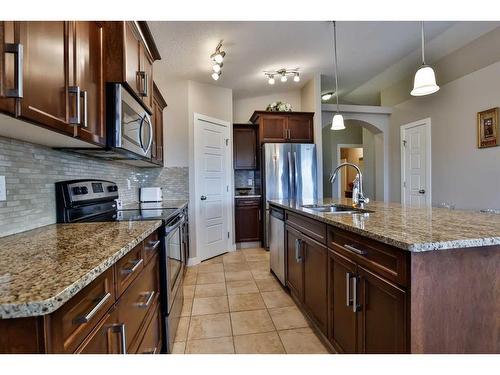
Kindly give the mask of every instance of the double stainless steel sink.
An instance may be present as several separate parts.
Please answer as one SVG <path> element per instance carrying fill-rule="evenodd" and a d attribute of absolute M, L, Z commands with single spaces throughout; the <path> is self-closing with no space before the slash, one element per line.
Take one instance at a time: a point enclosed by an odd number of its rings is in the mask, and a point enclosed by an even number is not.
<path fill-rule="evenodd" d="M 356 214 L 373 213 L 374 211 L 363 209 L 345 205 L 332 204 L 328 205 L 309 204 L 307 205 L 302 205 L 301 207 L 315 211 L 319 212 L 339 214 Z"/>

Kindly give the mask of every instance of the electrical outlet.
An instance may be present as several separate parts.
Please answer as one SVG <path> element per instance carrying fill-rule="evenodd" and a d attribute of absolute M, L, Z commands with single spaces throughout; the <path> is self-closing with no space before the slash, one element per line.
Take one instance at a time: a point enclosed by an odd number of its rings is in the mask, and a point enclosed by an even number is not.
<path fill-rule="evenodd" d="M 253 186 L 253 180 L 252 179 L 248 179 L 247 181 L 247 185 L 249 186 Z"/>
<path fill-rule="evenodd" d="M 5 176 L 0 176 L 0 201 L 6 201 L 6 183 Z"/>

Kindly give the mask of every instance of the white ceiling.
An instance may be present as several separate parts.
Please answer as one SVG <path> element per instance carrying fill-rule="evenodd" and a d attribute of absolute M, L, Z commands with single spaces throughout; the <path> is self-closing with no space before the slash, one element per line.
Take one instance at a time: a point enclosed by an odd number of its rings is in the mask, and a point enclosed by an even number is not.
<path fill-rule="evenodd" d="M 300 87 L 317 72 L 326 76 L 322 81 L 325 90 L 332 86 L 333 60 L 333 31 L 331 22 L 188 22 L 156 21 L 149 24 L 162 57 L 155 65 L 155 77 L 163 76 L 161 80 L 176 79 L 188 79 L 218 85 L 233 89 L 234 98 L 250 97 L 292 90 Z M 403 78 L 419 65 L 420 22 L 371 22 L 345 21 L 337 23 L 338 51 L 340 86 L 339 93 L 357 104 L 370 104 L 381 89 Z M 446 36 L 429 54 L 429 61 L 438 58 L 440 54 L 462 46 L 500 24 L 493 22 L 426 22 L 426 40 L 430 42 L 438 36 Z M 277 82 L 274 86 L 268 85 L 263 73 L 264 70 L 284 68 L 300 68 L 302 81 L 298 84 L 290 80 L 286 83 Z M 224 42 L 223 50 L 227 53 L 224 61 L 223 74 L 217 82 L 211 79 L 211 65 L 210 56 L 221 38 Z"/>

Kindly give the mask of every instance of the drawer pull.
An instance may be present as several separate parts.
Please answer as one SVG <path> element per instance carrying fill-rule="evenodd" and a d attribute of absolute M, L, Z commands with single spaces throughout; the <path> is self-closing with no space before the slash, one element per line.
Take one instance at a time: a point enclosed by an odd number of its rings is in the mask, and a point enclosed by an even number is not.
<path fill-rule="evenodd" d="M 153 347 L 155 348 L 148 349 L 145 351 L 141 353 L 143 354 L 156 354 L 157 350 L 157 347 Z"/>
<path fill-rule="evenodd" d="M 154 250 L 159 246 L 160 242 L 160 240 L 155 240 L 157 241 L 150 241 L 150 246 L 145 249 L 149 251 L 151 250 Z"/>
<path fill-rule="evenodd" d="M 147 308 L 150 304 L 152 301 L 155 294 L 155 291 L 147 292 L 148 296 L 145 302 L 141 303 L 139 303 L 136 305 L 140 308 Z"/>
<path fill-rule="evenodd" d="M 124 322 L 119 324 L 115 324 L 111 326 L 113 332 L 121 334 L 120 335 L 120 339 L 122 352 L 121 354 L 127 354 L 126 346 L 126 330 Z"/>
<path fill-rule="evenodd" d="M 10 53 L 15 55 L 14 65 L 14 75 L 15 87 L 10 89 L 6 89 L 5 96 L 9 98 L 23 98 L 23 45 L 18 43 L 6 43 L 5 46 L 4 53 Z"/>
<path fill-rule="evenodd" d="M 366 256 L 367 255 L 367 251 L 358 249 L 355 247 L 351 245 L 345 244 L 344 247 L 349 250 L 357 254 L 362 256 Z"/>
<path fill-rule="evenodd" d="M 143 261 L 142 257 L 141 259 L 135 261 L 134 267 L 126 269 L 122 269 L 122 272 L 128 274 L 130 274 L 136 271 L 140 266 L 143 262 Z"/>
<path fill-rule="evenodd" d="M 353 308 L 352 306 L 353 312 L 357 312 L 359 307 L 357 299 L 357 276 L 354 276 L 352 280 L 353 280 Z"/>
<path fill-rule="evenodd" d="M 97 303 L 86 315 L 79 317 L 78 317 L 73 320 L 73 324 L 81 324 L 89 322 L 90 320 L 108 300 L 111 296 L 111 293 L 107 292 Z"/>
<path fill-rule="evenodd" d="M 346 306 L 349 307 L 351 306 L 352 302 L 352 300 L 350 296 L 350 286 L 351 282 L 350 282 L 352 275 L 351 273 L 347 272 L 346 275 Z"/>

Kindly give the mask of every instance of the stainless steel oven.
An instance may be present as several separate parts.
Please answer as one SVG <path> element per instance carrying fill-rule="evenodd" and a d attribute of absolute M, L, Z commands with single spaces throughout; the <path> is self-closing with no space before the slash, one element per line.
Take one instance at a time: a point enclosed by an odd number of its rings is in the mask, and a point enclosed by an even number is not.
<path fill-rule="evenodd" d="M 151 148 L 153 140 L 153 127 L 150 114 L 136 98 L 132 96 L 122 84 L 114 83 L 107 83 L 107 120 L 108 138 L 109 146 L 114 149 L 133 154 L 146 158 L 151 158 Z"/>

